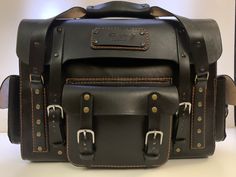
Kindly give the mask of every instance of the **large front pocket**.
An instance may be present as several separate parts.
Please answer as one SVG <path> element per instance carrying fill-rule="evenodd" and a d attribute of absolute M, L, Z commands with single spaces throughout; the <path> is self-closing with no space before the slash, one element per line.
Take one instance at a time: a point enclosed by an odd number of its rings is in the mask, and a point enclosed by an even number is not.
<path fill-rule="evenodd" d="M 75 84 L 69 83 L 64 86 L 63 92 L 62 101 L 66 116 L 67 122 L 67 153 L 69 161 L 78 166 L 103 167 L 134 167 L 159 166 L 168 160 L 170 151 L 172 116 L 176 111 L 178 106 L 178 94 L 177 89 L 173 86 L 166 86 L 158 87 L 157 84 L 152 86 L 135 86 L 125 85 L 121 86 L 107 85 L 101 86 L 97 85 Z"/>

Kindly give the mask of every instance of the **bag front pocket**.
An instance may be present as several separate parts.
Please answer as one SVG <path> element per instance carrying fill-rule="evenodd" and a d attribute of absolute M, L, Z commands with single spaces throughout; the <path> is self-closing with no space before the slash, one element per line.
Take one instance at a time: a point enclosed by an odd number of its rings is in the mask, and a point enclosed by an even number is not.
<path fill-rule="evenodd" d="M 4 109 L 8 108 L 8 135 L 10 142 L 16 144 L 20 143 L 20 104 L 19 97 L 20 99 L 19 92 L 19 76 L 15 75 L 10 75 L 12 76 L 8 76 L 3 82 L 0 89 L 0 108 Z"/>
<path fill-rule="evenodd" d="M 172 116 L 176 111 L 178 106 L 178 94 L 177 89 L 173 86 L 159 87 L 155 86 L 151 87 L 117 86 L 98 86 L 65 84 L 63 91 L 62 101 L 66 116 L 67 122 L 67 148 L 69 161 L 78 166 L 103 167 L 144 167 L 159 166 L 168 160 L 169 156 L 171 136 Z"/>

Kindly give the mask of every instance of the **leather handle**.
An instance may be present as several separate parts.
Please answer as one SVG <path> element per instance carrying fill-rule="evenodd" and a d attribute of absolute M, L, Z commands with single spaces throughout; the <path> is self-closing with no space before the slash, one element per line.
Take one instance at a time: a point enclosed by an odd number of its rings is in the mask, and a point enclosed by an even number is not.
<path fill-rule="evenodd" d="M 86 17 L 89 18 L 94 18 L 113 17 L 128 17 L 147 18 L 152 18 L 152 16 L 150 14 L 150 6 L 147 4 L 140 4 L 128 2 L 120 1 L 113 1 L 105 3 L 96 5 L 97 6 L 88 6 L 87 8 L 87 12 Z"/>

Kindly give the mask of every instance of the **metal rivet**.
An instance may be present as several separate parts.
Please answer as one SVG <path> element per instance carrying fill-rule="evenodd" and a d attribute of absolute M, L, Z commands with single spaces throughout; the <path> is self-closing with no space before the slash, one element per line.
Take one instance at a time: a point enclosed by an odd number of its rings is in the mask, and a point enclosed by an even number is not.
<path fill-rule="evenodd" d="M 180 148 L 176 148 L 176 152 L 178 153 L 182 151 L 181 150 Z"/>
<path fill-rule="evenodd" d="M 146 32 L 142 31 L 141 30 L 140 35 L 144 35 L 145 33 Z"/>
<path fill-rule="evenodd" d="M 41 132 L 36 132 L 36 136 L 39 137 L 41 137 Z"/>
<path fill-rule="evenodd" d="M 98 34 L 98 30 L 94 30 L 93 33 L 94 34 Z"/>
<path fill-rule="evenodd" d="M 152 100 L 155 100 L 153 101 L 157 100 L 158 97 L 157 94 L 152 94 Z"/>
<path fill-rule="evenodd" d="M 39 152 L 42 152 L 43 149 L 42 146 L 38 146 L 37 149 Z"/>
<path fill-rule="evenodd" d="M 96 40 L 93 41 L 94 44 L 98 44 L 98 41 Z"/>
<path fill-rule="evenodd" d="M 145 43 L 143 42 L 140 44 L 143 48 L 145 45 Z"/>
<path fill-rule="evenodd" d="M 198 116 L 197 121 L 200 122 L 202 121 L 202 117 L 200 116 Z"/>
<path fill-rule="evenodd" d="M 196 47 L 200 47 L 201 46 L 201 42 L 199 41 L 198 41 L 195 43 Z"/>
<path fill-rule="evenodd" d="M 39 89 L 35 89 L 35 94 L 38 95 L 39 95 L 40 91 Z"/>
<path fill-rule="evenodd" d="M 84 96 L 84 100 L 87 101 L 90 99 L 90 95 L 89 94 L 85 94 Z"/>
<path fill-rule="evenodd" d="M 182 58 L 185 58 L 186 56 L 183 52 L 181 55 Z"/>
<path fill-rule="evenodd" d="M 201 143 L 197 143 L 197 147 L 199 148 L 203 146 L 202 145 Z"/>
<path fill-rule="evenodd" d="M 158 110 L 157 107 L 152 107 L 152 111 L 153 113 L 157 113 Z"/>
<path fill-rule="evenodd" d="M 197 134 L 201 134 L 202 132 L 202 130 L 201 129 L 197 129 Z"/>
<path fill-rule="evenodd" d="M 84 107 L 83 110 L 84 113 L 89 113 L 90 110 L 89 107 Z"/>
<path fill-rule="evenodd" d="M 58 155 L 62 155 L 63 153 L 60 149 L 57 153 Z"/>
<path fill-rule="evenodd" d="M 203 92 L 203 88 L 201 87 L 197 90 L 201 93 Z"/>
<path fill-rule="evenodd" d="M 202 107 L 202 102 L 200 100 L 198 103 L 198 107 Z"/>
<path fill-rule="evenodd" d="M 39 110 L 40 108 L 40 104 L 36 104 L 36 109 Z"/>
<path fill-rule="evenodd" d="M 57 30 L 57 32 L 62 32 L 62 28 L 60 27 L 58 27 Z"/>
<path fill-rule="evenodd" d="M 58 57 L 60 55 L 58 53 L 54 53 L 54 57 Z"/>
<path fill-rule="evenodd" d="M 41 124 L 41 120 L 39 119 L 37 119 L 36 122 L 37 125 L 40 125 Z"/>
<path fill-rule="evenodd" d="M 36 41 L 32 44 L 34 44 L 34 47 L 39 47 L 40 43 Z"/>

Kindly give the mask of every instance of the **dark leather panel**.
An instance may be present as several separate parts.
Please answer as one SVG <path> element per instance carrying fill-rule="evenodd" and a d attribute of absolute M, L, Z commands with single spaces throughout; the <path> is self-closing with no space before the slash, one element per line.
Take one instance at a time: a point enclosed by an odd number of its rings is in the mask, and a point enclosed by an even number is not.
<path fill-rule="evenodd" d="M 61 25 L 65 30 L 65 35 L 64 58 L 64 62 L 71 59 L 102 57 L 106 57 L 107 58 L 111 57 L 130 58 L 159 59 L 169 60 L 173 61 L 178 62 L 177 53 L 176 38 L 176 34 L 173 25 L 178 23 L 171 23 L 170 20 L 158 20 L 146 19 L 145 21 L 138 19 L 113 20 L 109 19 L 81 19 L 79 20 L 69 20 L 65 22 Z M 94 50 L 90 48 L 90 42 L 91 34 L 92 30 L 96 27 L 118 27 L 116 26 L 129 28 L 141 26 L 148 31 L 150 38 L 150 48 L 146 51 L 133 51 L 132 54 L 126 50 L 109 50 L 105 52 L 101 50 Z M 220 57 L 221 53 L 221 48 L 219 30 L 217 25 L 214 21 L 210 20 L 196 20 L 197 25 L 202 32 L 206 41 L 206 45 L 209 59 L 209 63 L 214 63 Z M 24 63 L 28 63 L 29 53 L 29 48 L 28 48 L 31 35 L 33 31 L 37 30 L 37 25 L 40 25 L 41 20 L 25 20 L 21 22 L 18 30 L 17 49 L 17 55 Z M 171 49 L 167 53 L 165 49 Z M 49 62 L 47 58 L 46 63 Z"/>
<path fill-rule="evenodd" d="M 94 103 L 94 116 L 105 115 L 138 115 L 147 116 L 147 95 L 153 92 L 158 91 L 160 95 L 162 102 L 160 106 L 161 111 L 165 114 L 168 114 L 176 112 L 178 105 L 178 98 L 177 91 L 175 87 L 119 87 L 102 87 L 71 85 L 65 85 L 63 90 L 62 101 L 63 108 L 64 108 L 66 113 L 74 114 L 79 112 L 78 107 L 80 104 L 80 99 L 78 99 L 82 94 L 88 92 L 95 96 Z"/>

